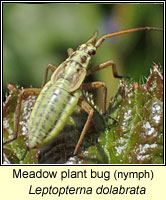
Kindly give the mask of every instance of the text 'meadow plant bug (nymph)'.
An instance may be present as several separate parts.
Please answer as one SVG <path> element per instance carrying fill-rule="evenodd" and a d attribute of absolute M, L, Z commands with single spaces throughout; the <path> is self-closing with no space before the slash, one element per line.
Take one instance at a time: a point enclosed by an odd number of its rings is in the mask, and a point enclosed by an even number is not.
<path fill-rule="evenodd" d="M 47 66 L 41 90 L 33 88 L 29 88 L 22 91 L 19 96 L 18 101 L 16 112 L 15 138 L 11 140 L 6 142 L 5 144 L 10 142 L 16 139 L 19 127 L 19 122 L 21 106 L 22 100 L 25 95 L 34 95 L 38 96 L 35 104 L 29 119 L 28 132 L 28 144 L 29 148 L 40 148 L 49 143 L 52 139 L 58 135 L 65 125 L 66 122 L 74 110 L 75 106 L 78 104 L 84 111 L 88 113 L 88 117 L 74 151 L 74 155 L 76 155 L 87 131 L 91 123 L 93 116 L 94 109 L 83 99 L 82 95 L 82 91 L 100 88 L 103 88 L 103 101 L 102 112 L 105 113 L 106 111 L 106 107 L 107 89 L 105 83 L 100 81 L 88 83 L 84 83 L 85 77 L 97 71 L 105 68 L 111 66 L 113 70 L 113 74 L 115 78 L 122 78 L 125 76 L 119 76 L 117 72 L 115 63 L 112 61 L 108 61 L 101 64 L 93 68 L 89 69 L 88 68 L 91 57 L 95 54 L 98 47 L 103 43 L 105 39 L 116 36 L 133 32 L 141 31 L 146 30 L 159 31 L 163 31 L 163 29 L 152 27 L 144 27 L 140 28 L 136 28 L 108 34 L 103 36 L 96 41 L 97 36 L 97 32 L 84 44 L 79 45 L 75 52 L 71 49 L 68 51 L 69 57 L 56 68 L 54 65 L 50 64 Z M 50 80 L 46 83 L 48 72 L 50 69 L 53 73 Z"/>

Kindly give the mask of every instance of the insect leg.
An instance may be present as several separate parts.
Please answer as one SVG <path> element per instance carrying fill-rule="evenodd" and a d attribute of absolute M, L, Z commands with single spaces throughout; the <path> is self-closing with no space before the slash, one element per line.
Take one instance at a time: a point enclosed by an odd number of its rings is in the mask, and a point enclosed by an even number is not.
<path fill-rule="evenodd" d="M 76 146 L 74 151 L 74 155 L 75 155 L 77 154 L 81 144 L 88 129 L 90 125 L 90 123 L 92 119 L 94 110 L 93 109 L 87 102 L 81 99 L 79 99 L 78 105 L 86 112 L 89 114 L 86 122 L 83 129 L 79 139 Z"/>
<path fill-rule="evenodd" d="M 116 64 L 112 61 L 109 61 L 105 62 L 96 66 L 97 67 L 92 68 L 89 70 L 87 70 L 87 76 L 99 70 L 101 70 L 110 66 L 112 66 L 113 72 L 113 76 L 116 78 L 129 78 L 129 76 L 125 76 L 119 75 L 117 71 Z"/>
<path fill-rule="evenodd" d="M 45 70 L 44 76 L 41 88 L 43 88 L 47 80 L 48 72 L 48 70 L 51 70 L 53 73 L 56 69 L 56 67 L 52 64 L 48 64 Z"/>
<path fill-rule="evenodd" d="M 106 111 L 106 106 L 107 92 L 107 88 L 105 83 L 103 82 L 97 81 L 99 82 L 84 83 L 82 87 L 83 90 L 88 90 L 100 88 L 103 88 L 103 92 L 102 99 L 103 103 L 102 108 L 103 115 Z"/>
<path fill-rule="evenodd" d="M 25 90 L 21 91 L 18 97 L 16 109 L 15 114 L 16 117 L 15 118 L 14 136 L 13 138 L 7 141 L 6 141 L 3 143 L 4 145 L 9 143 L 15 140 L 16 139 L 17 139 L 19 127 L 19 124 L 21 112 L 22 100 L 27 98 L 29 96 L 38 96 L 41 90 L 42 89 L 34 88 L 26 88 L 28 89 L 23 89 Z"/>

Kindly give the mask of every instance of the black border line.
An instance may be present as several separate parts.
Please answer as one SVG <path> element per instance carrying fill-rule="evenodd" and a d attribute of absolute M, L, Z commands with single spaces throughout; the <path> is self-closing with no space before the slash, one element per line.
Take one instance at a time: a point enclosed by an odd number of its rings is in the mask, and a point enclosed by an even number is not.
<path fill-rule="evenodd" d="M 3 148 L 2 150 L 3 144 L 3 121 L 2 110 L 3 104 L 2 100 L 3 80 L 3 35 L 3 4 L 6 3 L 25 3 L 29 4 L 56 3 L 93 3 L 106 4 L 111 3 L 120 4 L 124 3 L 129 4 L 142 3 L 146 4 L 150 3 L 163 4 L 163 28 L 164 32 L 163 37 L 164 42 L 163 49 L 163 57 L 164 61 L 163 72 L 163 79 L 164 83 L 163 92 L 164 103 L 163 107 L 164 113 L 164 120 L 165 118 L 165 1 L 76 1 L 78 2 L 72 1 L 1 1 L 1 161 L 0 166 L 7 167 L 5 166 L 11 167 L 20 166 L 18 167 L 27 166 L 25 167 L 32 166 L 57 166 L 55 167 L 62 166 L 84 166 L 88 167 L 97 166 L 130 166 L 128 167 L 133 166 L 139 167 L 144 166 L 166 166 L 165 159 L 165 119 L 164 121 L 163 128 L 164 132 L 163 136 L 164 143 L 163 154 L 164 160 L 163 158 L 164 163 L 162 164 L 75 164 L 71 165 L 67 164 L 11 164 L 9 165 L 3 164 Z"/>

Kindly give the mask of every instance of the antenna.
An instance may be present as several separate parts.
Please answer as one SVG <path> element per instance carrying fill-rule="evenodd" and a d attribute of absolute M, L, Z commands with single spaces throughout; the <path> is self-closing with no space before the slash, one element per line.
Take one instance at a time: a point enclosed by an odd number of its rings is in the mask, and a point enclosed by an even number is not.
<path fill-rule="evenodd" d="M 118 32 L 112 33 L 105 35 L 100 38 L 99 39 L 96 43 L 95 46 L 97 48 L 103 43 L 106 38 L 108 38 L 116 36 L 125 34 L 134 32 L 147 30 L 148 31 L 152 31 L 150 30 L 157 31 L 163 31 L 163 30 L 162 28 L 150 27 L 139 27 L 141 28 L 137 28 L 125 30 Z"/>

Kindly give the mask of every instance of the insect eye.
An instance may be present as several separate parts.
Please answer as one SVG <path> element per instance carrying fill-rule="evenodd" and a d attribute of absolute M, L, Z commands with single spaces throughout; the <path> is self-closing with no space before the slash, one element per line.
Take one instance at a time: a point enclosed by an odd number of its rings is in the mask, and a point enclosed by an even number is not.
<path fill-rule="evenodd" d="M 91 57 L 91 55 L 95 55 L 96 51 L 93 49 L 92 49 L 88 51 L 88 53 Z"/>

